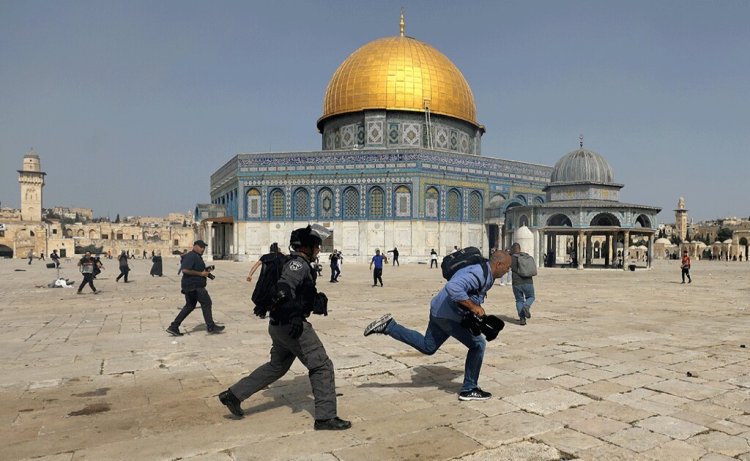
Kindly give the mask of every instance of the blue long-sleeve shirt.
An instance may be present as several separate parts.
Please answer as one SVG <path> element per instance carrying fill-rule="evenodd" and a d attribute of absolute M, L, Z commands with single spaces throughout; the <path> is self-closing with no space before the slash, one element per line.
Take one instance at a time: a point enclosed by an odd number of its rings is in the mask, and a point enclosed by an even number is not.
<path fill-rule="evenodd" d="M 486 279 L 482 267 L 478 264 L 468 266 L 456 272 L 453 276 L 433 298 L 430 305 L 430 313 L 432 317 L 444 318 L 460 322 L 467 311 L 456 303 L 470 299 L 476 304 L 480 305 L 485 301 L 486 294 L 493 285 L 495 279 L 487 261 L 487 276 Z"/>

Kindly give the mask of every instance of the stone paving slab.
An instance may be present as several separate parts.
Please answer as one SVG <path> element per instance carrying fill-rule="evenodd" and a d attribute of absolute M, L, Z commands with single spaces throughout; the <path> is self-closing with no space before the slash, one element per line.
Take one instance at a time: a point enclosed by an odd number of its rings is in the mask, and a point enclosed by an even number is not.
<path fill-rule="evenodd" d="M 680 285 L 678 264 L 659 261 L 652 271 L 566 271 L 542 268 L 535 280 L 538 299 L 527 327 L 517 325 L 511 287 L 494 287 L 484 308 L 506 319 L 506 329 L 487 348 L 479 385 L 495 395 L 487 402 L 459 402 L 456 397 L 462 381 L 465 348 L 451 339 L 433 356 L 426 356 L 385 336 L 362 337 L 363 326 L 388 311 L 403 325 L 423 331 L 427 323 L 429 299 L 443 284 L 439 272 L 418 264 L 384 268 L 385 288 L 371 290 L 368 266 L 347 263 L 340 283 L 319 285 L 330 297 L 330 316 L 311 319 L 336 368 L 339 415 L 354 422 L 351 430 L 334 434 L 313 431 L 313 402 L 306 369 L 296 362 L 285 377 L 243 402 L 247 417 L 235 420 L 217 400 L 215 395 L 267 360 L 270 347 L 266 322 L 253 316 L 249 301 L 252 286 L 243 281 L 250 264 L 217 261 L 216 280 L 209 284 L 216 319 L 228 327 L 223 335 L 207 336 L 199 311 L 184 321 L 185 337 L 172 338 L 163 331 L 183 304 L 177 277 L 148 278 L 149 261 L 134 260 L 131 284 L 114 283 L 111 261 L 97 283 L 101 295 L 75 296 L 75 290 L 41 288 L 55 276 L 42 265 L 0 259 L 0 320 L 6 327 L 0 338 L 0 437 L 4 460 L 30 459 L 51 461 L 140 459 L 341 461 L 346 459 L 513 460 L 617 460 L 750 459 L 750 352 L 739 344 L 750 344 L 750 310 L 745 302 L 750 286 L 750 264 L 697 261 L 692 285 Z M 71 262 L 65 262 L 62 276 L 80 280 Z"/>

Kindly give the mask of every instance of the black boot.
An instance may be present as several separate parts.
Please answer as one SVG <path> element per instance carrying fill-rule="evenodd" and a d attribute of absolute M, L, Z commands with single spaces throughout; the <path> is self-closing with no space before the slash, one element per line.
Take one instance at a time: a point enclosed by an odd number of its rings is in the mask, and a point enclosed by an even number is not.
<path fill-rule="evenodd" d="M 220 402 L 228 408 L 232 414 L 240 418 L 244 417 L 244 413 L 241 407 L 241 402 L 229 389 L 219 394 L 219 398 Z"/>
<path fill-rule="evenodd" d="M 333 418 L 324 420 L 316 420 L 314 426 L 314 430 L 345 430 L 351 428 L 351 422 L 341 419 L 338 416 Z"/>

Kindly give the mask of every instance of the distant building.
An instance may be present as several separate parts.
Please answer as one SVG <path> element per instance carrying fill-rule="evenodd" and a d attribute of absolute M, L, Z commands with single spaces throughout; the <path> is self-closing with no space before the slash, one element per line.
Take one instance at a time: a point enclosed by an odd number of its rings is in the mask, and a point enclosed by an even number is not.
<path fill-rule="evenodd" d="M 30 254 L 38 258 L 42 253 L 47 257 L 54 250 L 62 257 L 72 257 L 86 247 L 105 254 L 115 255 L 124 250 L 136 255 L 159 253 L 166 255 L 190 249 L 195 238 L 194 222 L 192 213 L 171 213 L 166 217 L 134 217 L 117 224 L 107 221 L 95 222 L 91 208 L 65 207 L 52 207 L 44 212 L 42 199 L 46 173 L 41 171 L 41 162 L 37 152 L 31 151 L 24 155 L 22 169 L 18 170 L 21 195 L 21 209 L 0 208 L 0 257 L 26 258 Z"/>
<path fill-rule="evenodd" d="M 599 154 L 583 147 L 582 136 L 579 148 L 563 156 L 556 164 L 552 172 L 550 184 L 545 187 L 546 197 L 545 202 L 511 208 L 506 211 L 506 237 L 505 246 L 522 239 L 527 243 L 522 250 L 534 255 L 539 263 L 546 261 L 548 266 L 562 265 L 575 266 L 580 269 L 588 267 L 626 267 L 632 263 L 650 266 L 654 253 L 654 238 L 658 227 L 657 218 L 660 208 L 652 206 L 619 202 L 619 192 L 623 185 L 614 182 L 614 174 L 608 162 Z"/>

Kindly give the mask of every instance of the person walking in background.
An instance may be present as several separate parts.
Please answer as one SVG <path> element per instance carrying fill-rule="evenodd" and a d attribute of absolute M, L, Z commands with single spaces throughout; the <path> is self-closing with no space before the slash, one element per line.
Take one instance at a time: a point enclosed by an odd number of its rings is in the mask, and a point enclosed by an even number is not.
<path fill-rule="evenodd" d="M 431 268 L 435 267 L 436 269 L 438 266 L 438 255 L 434 248 L 431 251 L 430 256 L 431 260 L 430 267 Z"/>
<path fill-rule="evenodd" d="M 388 250 L 388 253 L 393 253 L 393 256 L 392 265 L 395 266 L 397 265 L 400 266 L 399 259 L 398 261 L 399 256 L 399 252 L 397 248 L 395 246 L 393 250 Z"/>
<path fill-rule="evenodd" d="M 689 256 L 687 251 L 684 251 L 681 261 L 681 268 L 682 284 L 686 283 L 685 282 L 685 278 L 687 277 L 688 283 L 692 282 L 690 274 L 691 260 Z"/>
<path fill-rule="evenodd" d="M 339 254 L 335 248 L 329 256 L 330 262 L 331 275 L 330 282 L 334 283 L 338 282 L 338 276 L 340 275 L 339 258 Z"/>
<path fill-rule="evenodd" d="M 278 257 L 283 255 L 280 250 L 277 242 L 273 242 L 269 248 L 269 253 L 262 255 L 256 263 L 252 266 L 246 278 L 246 282 L 252 282 L 253 276 L 257 269 L 262 267 L 263 264 L 269 263 L 274 260 Z M 261 269 L 261 273 L 264 271 Z"/>
<path fill-rule="evenodd" d="M 94 267 L 94 272 L 93 277 L 95 280 L 97 276 L 101 273 L 104 268 L 99 255 L 97 253 L 97 255 L 93 257 L 95 262 Z"/>
<path fill-rule="evenodd" d="M 29 250 L 27 257 L 28 257 L 28 265 L 31 265 L 33 257 L 33 250 Z"/>
<path fill-rule="evenodd" d="M 182 254 L 180 256 L 178 264 L 178 268 L 177 275 L 180 275 L 182 270 L 182 262 L 187 253 L 187 250 L 183 250 Z"/>
<path fill-rule="evenodd" d="M 481 305 L 484 301 L 495 280 L 503 275 L 511 264 L 511 257 L 506 251 L 496 251 L 485 264 L 484 268 L 479 264 L 473 264 L 457 270 L 430 303 L 429 321 L 424 335 L 398 324 L 390 313 L 367 325 L 364 331 L 364 336 L 375 334 L 385 334 L 412 347 L 423 354 L 431 355 L 438 351 L 448 338 L 453 337 L 468 348 L 465 363 L 463 384 L 459 392 L 458 399 L 462 401 L 479 400 L 489 400 L 492 394 L 482 390 L 478 384 L 486 343 L 484 335 L 474 335 L 469 327 L 465 326 L 462 322 L 467 315 L 484 316 L 485 312 Z"/>
<path fill-rule="evenodd" d="M 520 325 L 526 325 L 526 321 L 531 318 L 531 314 L 530 309 L 535 299 L 535 294 L 533 280 L 533 276 L 527 276 L 523 275 L 523 271 L 519 269 L 520 263 L 518 259 L 522 257 L 521 247 L 519 243 L 514 243 L 511 247 L 512 262 L 510 270 L 512 271 L 512 286 Z M 524 254 L 526 258 L 530 256 Z"/>
<path fill-rule="evenodd" d="M 373 273 L 373 283 L 372 287 L 375 287 L 379 281 L 381 288 L 383 285 L 382 274 L 384 261 L 387 265 L 387 257 L 381 254 L 379 249 L 375 249 L 376 253 L 372 258 L 370 262 L 369 269 L 372 270 L 373 268 L 373 263 L 375 266 Z"/>
<path fill-rule="evenodd" d="M 77 294 L 82 294 L 83 287 L 88 284 L 95 295 L 99 293 L 93 284 L 95 267 L 97 264 L 91 253 L 87 251 L 77 264 L 83 276 L 83 280 L 80 285 L 77 291 Z"/>
<path fill-rule="evenodd" d="M 120 273 L 116 278 L 116 282 L 117 282 L 124 277 L 124 283 L 128 283 L 128 274 L 130 269 L 128 263 L 128 259 L 129 261 L 128 254 L 123 250 L 118 258 Z"/>
<path fill-rule="evenodd" d="M 194 242 L 193 250 L 183 258 L 182 269 L 181 291 L 185 297 L 186 303 L 177 316 L 165 331 L 173 336 L 184 336 L 179 330 L 180 325 L 195 308 L 198 303 L 200 303 L 208 334 L 215 334 L 223 331 L 226 326 L 215 324 L 212 315 L 212 301 L 206 288 L 207 278 L 213 277 L 202 258 L 204 252 L 207 245 L 204 241 L 198 240 Z"/>
<path fill-rule="evenodd" d="M 60 267 L 59 258 L 56 248 L 51 254 L 50 256 L 51 260 L 55 263 L 55 267 L 58 268 Z"/>
<path fill-rule="evenodd" d="M 160 254 L 156 254 L 151 257 L 152 262 L 152 266 L 150 272 L 151 277 L 156 276 L 163 277 L 163 263 L 162 258 Z"/>
<path fill-rule="evenodd" d="M 508 272 L 500 278 L 500 285 L 502 286 L 511 285 L 512 277 L 512 269 L 509 268 Z M 506 252 L 511 253 L 511 249 L 507 249 Z"/>
<path fill-rule="evenodd" d="M 511 285 L 512 283 L 512 270 L 509 270 L 500 280 L 500 285 L 502 286 Z"/>

